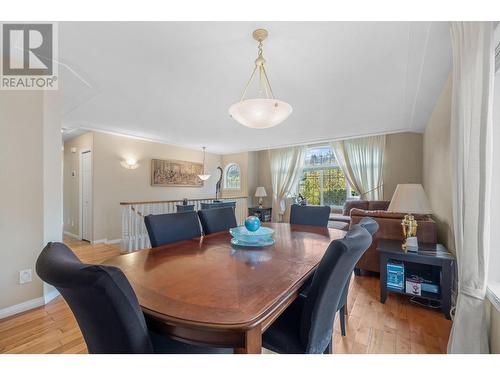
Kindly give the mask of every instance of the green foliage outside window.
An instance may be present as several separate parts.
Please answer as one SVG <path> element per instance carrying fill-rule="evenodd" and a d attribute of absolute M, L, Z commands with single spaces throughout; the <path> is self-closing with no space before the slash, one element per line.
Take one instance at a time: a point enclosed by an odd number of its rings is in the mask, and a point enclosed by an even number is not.
<path fill-rule="evenodd" d="M 323 204 L 333 206 L 341 206 L 345 203 L 347 196 L 347 182 L 341 169 L 337 167 L 329 168 L 309 170 L 305 170 L 299 186 L 299 193 L 307 199 L 308 204 L 317 205 Z M 321 202 L 321 190 L 323 190 L 323 202 Z M 356 195 L 355 191 L 353 195 L 351 192 L 352 197 Z"/>
<path fill-rule="evenodd" d="M 300 184 L 299 193 L 307 199 L 308 204 L 316 205 L 320 205 L 321 194 L 320 190 L 321 186 L 320 181 L 320 171 L 305 171 L 303 178 Z"/>
<path fill-rule="evenodd" d="M 323 204 L 326 205 L 340 206 L 345 203 L 347 190 L 347 185 L 345 177 L 341 169 L 337 167 L 323 170 Z"/>
<path fill-rule="evenodd" d="M 342 171 L 338 166 L 334 154 L 329 146 L 318 146 L 309 148 L 306 152 L 304 163 L 305 167 L 301 181 L 299 183 L 299 193 L 306 199 L 308 204 L 315 205 L 320 205 L 341 206 L 346 202 L 348 192 L 350 192 L 350 197 L 355 197 L 358 195 L 352 188 L 350 189 L 347 181 Z"/>

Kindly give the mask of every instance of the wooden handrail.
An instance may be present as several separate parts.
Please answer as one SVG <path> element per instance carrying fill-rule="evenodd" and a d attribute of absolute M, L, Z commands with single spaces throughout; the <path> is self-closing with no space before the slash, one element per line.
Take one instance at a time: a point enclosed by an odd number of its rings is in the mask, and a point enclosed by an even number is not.
<path fill-rule="evenodd" d="M 184 200 L 182 199 L 175 199 L 177 200 L 173 200 L 151 201 L 140 201 L 124 202 L 120 202 L 120 205 L 124 206 L 129 205 L 145 204 L 149 204 L 170 203 L 181 202 Z M 191 202 L 195 201 L 199 201 L 214 200 L 215 198 L 208 197 L 206 198 L 198 198 L 192 199 L 188 198 L 187 200 Z M 248 196 L 238 196 L 236 197 L 224 197 L 220 198 L 221 200 L 242 199 L 248 198 Z"/>

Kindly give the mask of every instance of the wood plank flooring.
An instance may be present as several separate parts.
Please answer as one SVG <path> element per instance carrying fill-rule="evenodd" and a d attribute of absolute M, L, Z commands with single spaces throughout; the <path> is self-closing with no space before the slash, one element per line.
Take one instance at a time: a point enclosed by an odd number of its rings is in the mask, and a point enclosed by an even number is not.
<path fill-rule="evenodd" d="M 335 323 L 333 342 L 333 353 L 445 353 L 451 324 L 440 312 L 417 306 L 409 302 L 408 297 L 390 294 L 385 305 L 380 304 L 378 300 L 379 296 L 378 278 L 364 276 L 353 278 L 348 300 L 347 337 L 341 337 L 338 318 Z M 61 296 L 46 305 L 8 318 L 0 320 L 0 353 L 87 353 L 86 346 L 73 314 Z M 63 240 L 83 262 L 98 263 L 121 253 L 119 247 L 114 245 L 92 245 L 68 237 Z"/>

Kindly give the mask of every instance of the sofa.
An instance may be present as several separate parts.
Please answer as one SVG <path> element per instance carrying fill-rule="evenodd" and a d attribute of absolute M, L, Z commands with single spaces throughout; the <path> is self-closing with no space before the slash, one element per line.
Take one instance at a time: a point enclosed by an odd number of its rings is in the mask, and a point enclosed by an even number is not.
<path fill-rule="evenodd" d="M 372 217 L 379 225 L 379 229 L 375 234 L 371 245 L 361 258 L 356 265 L 355 272 L 358 275 L 363 271 L 379 272 L 379 255 L 377 249 L 378 243 L 380 239 L 404 240 L 401 223 L 405 215 L 404 213 L 392 213 L 381 210 L 365 210 L 353 207 L 350 211 L 350 226 L 359 223 L 363 217 Z M 434 244 L 437 243 L 437 227 L 435 222 L 429 215 L 414 215 L 418 225 L 417 236 L 419 242 L 430 243 Z"/>
<path fill-rule="evenodd" d="M 350 212 L 353 208 L 372 211 L 375 210 L 387 210 L 390 203 L 390 201 L 375 200 L 371 201 L 365 200 L 350 200 L 345 202 L 342 209 L 338 213 L 337 209 L 332 208 L 332 212 L 329 219 L 329 227 L 341 230 L 347 231 L 351 221 Z"/>

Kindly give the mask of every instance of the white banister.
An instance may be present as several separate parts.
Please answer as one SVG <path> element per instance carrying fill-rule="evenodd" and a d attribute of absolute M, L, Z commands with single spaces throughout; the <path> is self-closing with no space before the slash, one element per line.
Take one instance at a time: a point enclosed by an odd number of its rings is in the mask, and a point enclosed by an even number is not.
<path fill-rule="evenodd" d="M 122 236 L 121 247 L 124 252 L 131 252 L 151 247 L 148 234 L 144 222 L 144 216 L 151 214 L 159 214 L 172 213 L 176 212 L 176 205 L 183 205 L 183 200 L 169 201 L 126 202 L 120 203 L 122 210 Z M 247 197 L 237 197 L 233 198 L 226 198 L 225 201 L 236 201 L 235 214 L 238 225 L 242 225 L 247 215 L 248 210 L 247 201 Z M 201 203 L 212 203 L 213 199 L 188 199 L 188 205 L 194 205 L 195 210 L 201 209 Z"/>

